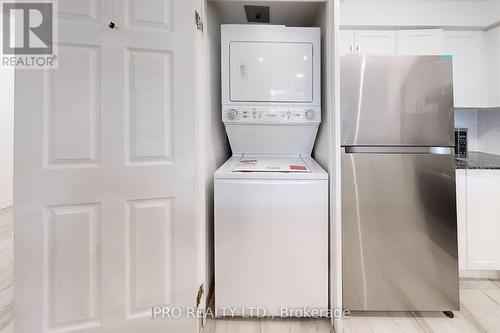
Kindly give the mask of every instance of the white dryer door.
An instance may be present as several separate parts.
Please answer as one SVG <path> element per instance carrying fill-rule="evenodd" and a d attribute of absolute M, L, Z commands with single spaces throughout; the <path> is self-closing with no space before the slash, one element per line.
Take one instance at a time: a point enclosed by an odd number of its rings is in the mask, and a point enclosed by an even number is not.
<path fill-rule="evenodd" d="M 313 101 L 313 45 L 309 43 L 265 42 L 230 42 L 230 99 L 234 102 L 298 102 L 308 103 Z"/>

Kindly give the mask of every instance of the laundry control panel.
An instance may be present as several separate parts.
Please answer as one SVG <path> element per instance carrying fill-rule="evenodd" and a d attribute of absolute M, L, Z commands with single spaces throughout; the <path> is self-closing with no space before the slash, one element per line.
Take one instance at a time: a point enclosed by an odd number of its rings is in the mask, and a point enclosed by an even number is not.
<path fill-rule="evenodd" d="M 227 106 L 223 108 L 222 118 L 223 122 L 236 123 L 321 123 L 321 109 L 318 107 L 261 107 L 243 106 L 239 107 L 233 106 Z"/>

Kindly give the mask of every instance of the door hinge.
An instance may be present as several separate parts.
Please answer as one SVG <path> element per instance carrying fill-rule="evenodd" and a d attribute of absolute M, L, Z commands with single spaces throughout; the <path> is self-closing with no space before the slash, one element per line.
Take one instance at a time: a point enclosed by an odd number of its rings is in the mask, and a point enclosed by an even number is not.
<path fill-rule="evenodd" d="M 203 31 L 203 22 L 201 16 L 199 12 L 195 10 L 195 25 L 197 29 Z"/>
<path fill-rule="evenodd" d="M 204 293 L 204 290 L 203 283 L 202 283 L 199 288 L 198 291 L 196 298 L 196 307 L 198 308 L 201 302 L 202 297 Z"/>

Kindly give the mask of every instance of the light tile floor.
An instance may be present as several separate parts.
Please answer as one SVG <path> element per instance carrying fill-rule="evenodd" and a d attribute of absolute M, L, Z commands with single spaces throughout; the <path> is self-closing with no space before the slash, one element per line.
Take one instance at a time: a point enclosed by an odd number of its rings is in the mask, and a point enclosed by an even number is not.
<path fill-rule="evenodd" d="M 484 279 L 463 279 L 461 283 L 461 311 L 455 313 L 455 319 L 449 319 L 441 313 L 369 313 L 357 314 L 343 321 L 342 333 L 402 333 L 500 333 L 500 281 Z M 215 320 L 209 319 L 203 331 L 205 333 L 307 333 L 311 332 L 324 333 L 334 332 L 329 326 L 329 321 L 325 319 L 315 320 L 280 320 L 220 319 Z M 13 333 L 12 317 L 13 277 L 13 241 L 12 208 L 0 210 L 0 333 Z"/>
<path fill-rule="evenodd" d="M 329 320 L 325 319 L 311 320 L 294 320 L 276 319 L 272 320 L 268 319 L 257 320 L 249 319 L 218 319 L 216 320 L 208 320 L 203 332 L 204 333 L 310 333 L 314 332 L 321 333 L 327 333 L 334 332 L 330 325 Z"/>
<path fill-rule="evenodd" d="M 0 210 L 0 329 L 1 333 L 12 333 L 12 324 L 11 326 L 13 312 L 12 309 L 13 287 L 13 221 L 12 208 L 9 208 Z"/>
<path fill-rule="evenodd" d="M 461 311 L 454 312 L 455 317 L 450 319 L 440 312 L 426 313 L 414 312 L 410 313 L 404 312 L 370 312 L 356 313 L 342 322 L 342 333 L 500 333 L 500 281 L 481 279 L 463 279 L 461 283 Z M 203 333 L 227 333 L 231 332 L 246 333 L 312 332 L 325 333 L 333 332 L 327 320 L 273 320 L 209 319 Z"/>

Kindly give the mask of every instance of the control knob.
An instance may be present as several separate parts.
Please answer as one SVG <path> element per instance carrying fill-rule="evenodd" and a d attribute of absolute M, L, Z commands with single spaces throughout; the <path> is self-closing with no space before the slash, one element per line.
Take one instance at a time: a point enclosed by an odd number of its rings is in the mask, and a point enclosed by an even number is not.
<path fill-rule="evenodd" d="M 315 111 L 313 110 L 307 110 L 305 114 L 305 117 L 309 120 L 313 120 L 315 117 Z"/>
<path fill-rule="evenodd" d="M 227 116 L 229 120 L 235 120 L 238 114 L 237 110 L 235 109 L 229 109 L 227 113 Z"/>

